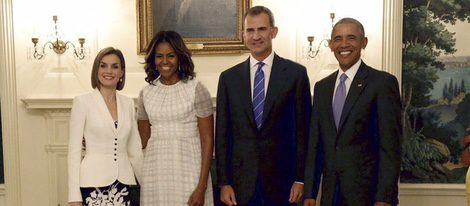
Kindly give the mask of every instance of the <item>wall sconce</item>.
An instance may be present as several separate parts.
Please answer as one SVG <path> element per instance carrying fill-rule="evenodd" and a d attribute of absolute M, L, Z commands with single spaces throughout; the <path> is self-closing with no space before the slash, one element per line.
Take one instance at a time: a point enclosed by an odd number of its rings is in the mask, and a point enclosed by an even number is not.
<path fill-rule="evenodd" d="M 313 36 L 308 36 L 307 39 L 309 43 L 308 47 L 306 49 L 305 56 L 307 59 L 311 59 L 315 58 L 318 54 L 323 43 L 324 48 L 329 46 L 330 36 L 328 36 L 324 39 L 320 40 L 319 44 L 315 46 L 313 43 L 315 39 L 315 37 Z M 332 28 L 333 28 L 334 24 L 335 13 L 330 13 L 330 16 Z"/>
<path fill-rule="evenodd" d="M 84 51 L 84 48 L 85 38 L 78 38 L 78 43 L 79 41 L 80 46 L 77 51 L 77 47 L 70 41 L 68 41 L 64 42 L 63 40 L 59 39 L 59 36 L 57 24 L 58 17 L 54 15 L 53 18 L 55 30 L 55 35 L 54 40 L 47 41 L 43 46 L 38 46 L 39 40 L 39 38 L 35 37 L 32 38 L 32 42 L 34 45 L 34 50 L 33 57 L 38 60 L 40 60 L 44 58 L 45 54 L 45 49 L 47 45 L 50 49 L 51 49 L 57 54 L 61 54 L 65 53 L 66 50 L 70 48 L 70 44 L 73 48 L 73 51 L 74 55 L 77 59 L 82 60 L 84 59 L 86 55 Z"/>

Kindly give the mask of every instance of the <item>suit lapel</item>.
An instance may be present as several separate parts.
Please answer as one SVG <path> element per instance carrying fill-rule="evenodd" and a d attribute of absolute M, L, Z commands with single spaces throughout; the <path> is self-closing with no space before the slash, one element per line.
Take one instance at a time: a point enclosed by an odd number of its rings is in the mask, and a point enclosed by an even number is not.
<path fill-rule="evenodd" d="M 117 109 L 118 116 L 118 120 L 117 129 L 115 126 L 115 134 L 117 134 L 122 126 L 124 119 L 129 118 L 122 116 L 126 114 L 123 109 L 123 100 L 120 96 L 120 95 L 116 93 Z"/>
<path fill-rule="evenodd" d="M 270 112 L 271 112 L 275 102 L 276 98 L 279 97 L 279 92 L 280 92 L 283 85 L 282 82 L 286 82 L 284 80 L 285 77 L 284 72 L 286 69 L 284 62 L 280 57 L 275 54 L 273 60 L 273 64 L 271 68 L 271 73 L 269 78 L 269 82 L 266 95 L 263 113 L 263 124 L 264 124 Z"/>
<path fill-rule="evenodd" d="M 251 95 L 252 93 L 250 78 L 250 62 L 249 57 L 243 64 L 239 74 L 240 76 L 239 80 L 240 82 L 241 90 L 240 88 L 240 93 L 242 101 L 242 105 L 244 105 L 245 106 L 245 110 L 251 125 L 252 125 L 256 128 L 255 118 L 254 115 L 252 101 Z"/>
<path fill-rule="evenodd" d="M 113 120 L 111 115 L 101 94 L 98 89 L 94 89 L 96 90 L 93 93 L 94 101 L 97 102 L 97 108 L 101 114 L 101 115 L 104 119 L 104 124 L 109 128 L 116 134 L 117 131 L 116 130 L 114 124 L 114 120 Z"/>
<path fill-rule="evenodd" d="M 347 95 L 341 116 L 339 127 L 341 131 L 341 129 L 345 121 L 349 115 L 352 108 L 358 99 L 366 85 L 367 82 L 365 80 L 367 76 L 368 73 L 366 67 L 364 63 L 361 63 L 361 64 L 352 82 Z"/>
<path fill-rule="evenodd" d="M 337 74 L 338 74 L 338 71 L 335 72 L 328 77 L 327 78 L 325 83 L 326 83 L 325 89 L 326 87 L 326 93 L 325 97 L 320 97 L 320 99 L 324 99 L 326 102 L 327 112 L 329 112 L 328 117 L 328 122 L 331 124 L 332 128 L 336 128 L 333 112 L 332 103 L 334 92 Z"/>

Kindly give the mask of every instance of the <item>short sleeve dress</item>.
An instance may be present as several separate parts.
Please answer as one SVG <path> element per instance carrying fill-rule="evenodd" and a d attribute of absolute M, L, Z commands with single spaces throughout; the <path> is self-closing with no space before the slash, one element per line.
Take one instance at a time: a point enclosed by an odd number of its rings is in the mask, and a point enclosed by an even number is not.
<path fill-rule="evenodd" d="M 186 205 L 190 196 L 195 189 L 198 183 L 201 169 L 201 145 L 197 123 L 197 117 L 207 117 L 213 114 L 213 107 L 210 95 L 206 87 L 195 79 L 185 81 L 180 81 L 172 85 L 164 85 L 158 79 L 154 81 L 154 85 L 150 84 L 143 88 L 139 96 L 138 104 L 137 119 L 142 120 L 149 120 L 151 127 L 151 135 L 147 145 L 144 157 L 143 176 L 141 186 L 141 206 L 148 206 L 169 205 L 173 206 Z M 209 174 L 204 206 L 213 206 L 213 201 L 212 186 Z"/>

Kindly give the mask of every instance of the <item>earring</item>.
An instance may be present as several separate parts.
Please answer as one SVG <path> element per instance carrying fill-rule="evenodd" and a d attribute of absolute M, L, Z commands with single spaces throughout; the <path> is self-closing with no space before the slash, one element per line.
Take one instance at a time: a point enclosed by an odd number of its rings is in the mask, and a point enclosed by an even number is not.
<path fill-rule="evenodd" d="M 121 78 L 120 77 L 119 82 L 122 82 L 124 80 Z"/>
<path fill-rule="evenodd" d="M 179 64 L 178 71 L 180 71 L 181 73 L 182 70 L 180 65 Z"/>

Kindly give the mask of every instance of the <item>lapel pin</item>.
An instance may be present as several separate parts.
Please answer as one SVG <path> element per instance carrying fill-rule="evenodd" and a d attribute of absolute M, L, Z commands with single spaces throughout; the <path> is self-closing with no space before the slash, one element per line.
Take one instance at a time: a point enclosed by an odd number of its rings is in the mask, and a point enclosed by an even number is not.
<path fill-rule="evenodd" d="M 361 87 L 362 87 L 362 83 L 360 83 L 356 86 Z"/>

